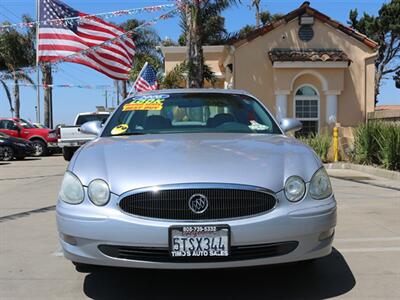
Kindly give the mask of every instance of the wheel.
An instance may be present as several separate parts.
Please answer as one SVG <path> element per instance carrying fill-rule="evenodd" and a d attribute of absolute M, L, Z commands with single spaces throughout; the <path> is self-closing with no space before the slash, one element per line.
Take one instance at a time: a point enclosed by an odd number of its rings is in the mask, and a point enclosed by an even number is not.
<path fill-rule="evenodd" d="M 76 150 L 75 148 L 69 147 L 63 147 L 62 151 L 64 159 L 67 161 L 70 161 L 72 158 Z"/>
<path fill-rule="evenodd" d="M 35 150 L 35 153 L 34 151 L 33 156 L 37 157 L 44 156 L 47 154 L 47 147 L 46 143 L 41 140 L 33 140 L 32 143 Z"/>
<path fill-rule="evenodd" d="M 85 264 L 76 262 L 72 262 L 72 263 L 75 267 L 78 272 L 85 273 L 89 273 L 96 269 L 97 266 L 93 265 Z"/>
<path fill-rule="evenodd" d="M 3 161 L 11 161 L 14 157 L 14 152 L 13 148 L 12 148 L 9 146 L 4 146 L 3 148 L 3 152 L 4 158 L 3 156 Z"/>
<path fill-rule="evenodd" d="M 314 259 L 310 259 L 302 261 L 297 262 L 297 263 L 300 267 L 307 268 L 312 268 L 314 267 L 316 262 L 319 259 L 315 258 Z"/>

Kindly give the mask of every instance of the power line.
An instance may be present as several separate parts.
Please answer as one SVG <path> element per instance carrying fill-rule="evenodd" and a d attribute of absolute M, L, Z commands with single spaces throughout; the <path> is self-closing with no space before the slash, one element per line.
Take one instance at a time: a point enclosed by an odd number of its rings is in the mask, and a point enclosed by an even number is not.
<path fill-rule="evenodd" d="M 18 21 L 20 18 L 19 16 L 18 16 L 12 11 L 5 6 L 1 4 L 0 5 L 1 6 L 12 15 L 17 18 Z"/>

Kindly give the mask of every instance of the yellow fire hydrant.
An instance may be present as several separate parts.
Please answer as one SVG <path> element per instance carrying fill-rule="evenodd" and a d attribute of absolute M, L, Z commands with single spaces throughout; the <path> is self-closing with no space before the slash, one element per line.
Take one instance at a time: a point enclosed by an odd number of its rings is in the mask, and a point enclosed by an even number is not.
<path fill-rule="evenodd" d="M 338 131 L 338 127 L 334 127 L 333 130 L 333 144 L 334 158 L 334 162 L 338 162 L 339 156 L 339 146 L 338 135 L 339 137 Z"/>

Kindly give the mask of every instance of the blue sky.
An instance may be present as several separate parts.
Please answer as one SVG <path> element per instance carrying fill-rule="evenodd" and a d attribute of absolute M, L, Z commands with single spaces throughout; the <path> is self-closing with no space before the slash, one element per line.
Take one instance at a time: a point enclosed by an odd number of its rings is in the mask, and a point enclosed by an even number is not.
<path fill-rule="evenodd" d="M 54 112 L 54 124 L 63 123 L 68 124 L 73 122 L 75 115 L 79 112 L 94 111 L 96 105 L 104 105 L 104 90 L 96 90 L 72 88 L 55 88 L 53 92 Z M 350 9 L 356 8 L 361 12 L 365 11 L 371 14 L 376 14 L 384 1 L 380 0 L 356 0 L 352 1 L 346 0 L 313 0 L 310 5 L 340 22 L 346 23 Z M 58 65 L 54 74 L 54 84 L 82 84 L 113 85 L 112 80 L 105 76 L 86 67 L 76 64 L 64 63 Z M 88 0 L 63 0 L 68 4 L 78 10 L 88 13 L 96 13 L 154 5 L 172 3 L 167 0 Z M 35 16 L 35 0 L 0 0 L 0 22 L 7 21 L 14 23 L 20 22 L 20 15 L 27 13 Z M 229 9 L 223 14 L 226 18 L 226 26 L 229 31 L 236 31 L 248 24 L 254 24 L 254 11 L 249 8 L 251 0 L 242 0 L 242 5 Z M 29 87 L 21 87 L 21 115 L 26 118 L 35 121 L 35 115 L 36 91 Z M 262 0 L 262 8 L 267 9 L 273 13 L 286 13 L 300 6 L 303 1 L 291 0 Z M 161 21 L 154 26 L 161 38 L 169 37 L 176 40 L 180 33 L 178 18 Z M 392 80 L 388 80 L 383 85 L 379 104 L 400 104 L 400 89 L 396 89 Z M 0 92 L 0 116 L 10 116 L 9 107 L 2 89 Z M 132 16 L 139 19 L 148 20 L 160 14 L 145 14 Z M 115 104 L 116 96 L 111 89 L 108 93 L 109 105 L 113 100 Z M 117 23 L 125 21 L 126 17 L 118 17 L 110 20 Z M 35 73 L 31 73 L 32 78 L 36 78 Z"/>

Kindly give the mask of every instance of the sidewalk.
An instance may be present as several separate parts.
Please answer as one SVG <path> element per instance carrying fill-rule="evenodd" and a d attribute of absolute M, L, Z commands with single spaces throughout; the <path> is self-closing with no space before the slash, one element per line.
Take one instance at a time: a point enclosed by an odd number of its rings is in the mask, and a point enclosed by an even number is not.
<path fill-rule="evenodd" d="M 353 170 L 347 169 L 327 169 L 328 174 L 333 178 L 341 180 L 346 180 L 366 184 L 377 186 L 379 187 L 392 189 L 400 191 L 400 181 L 388 179 L 381 177 L 376 176 L 371 174 Z"/>

